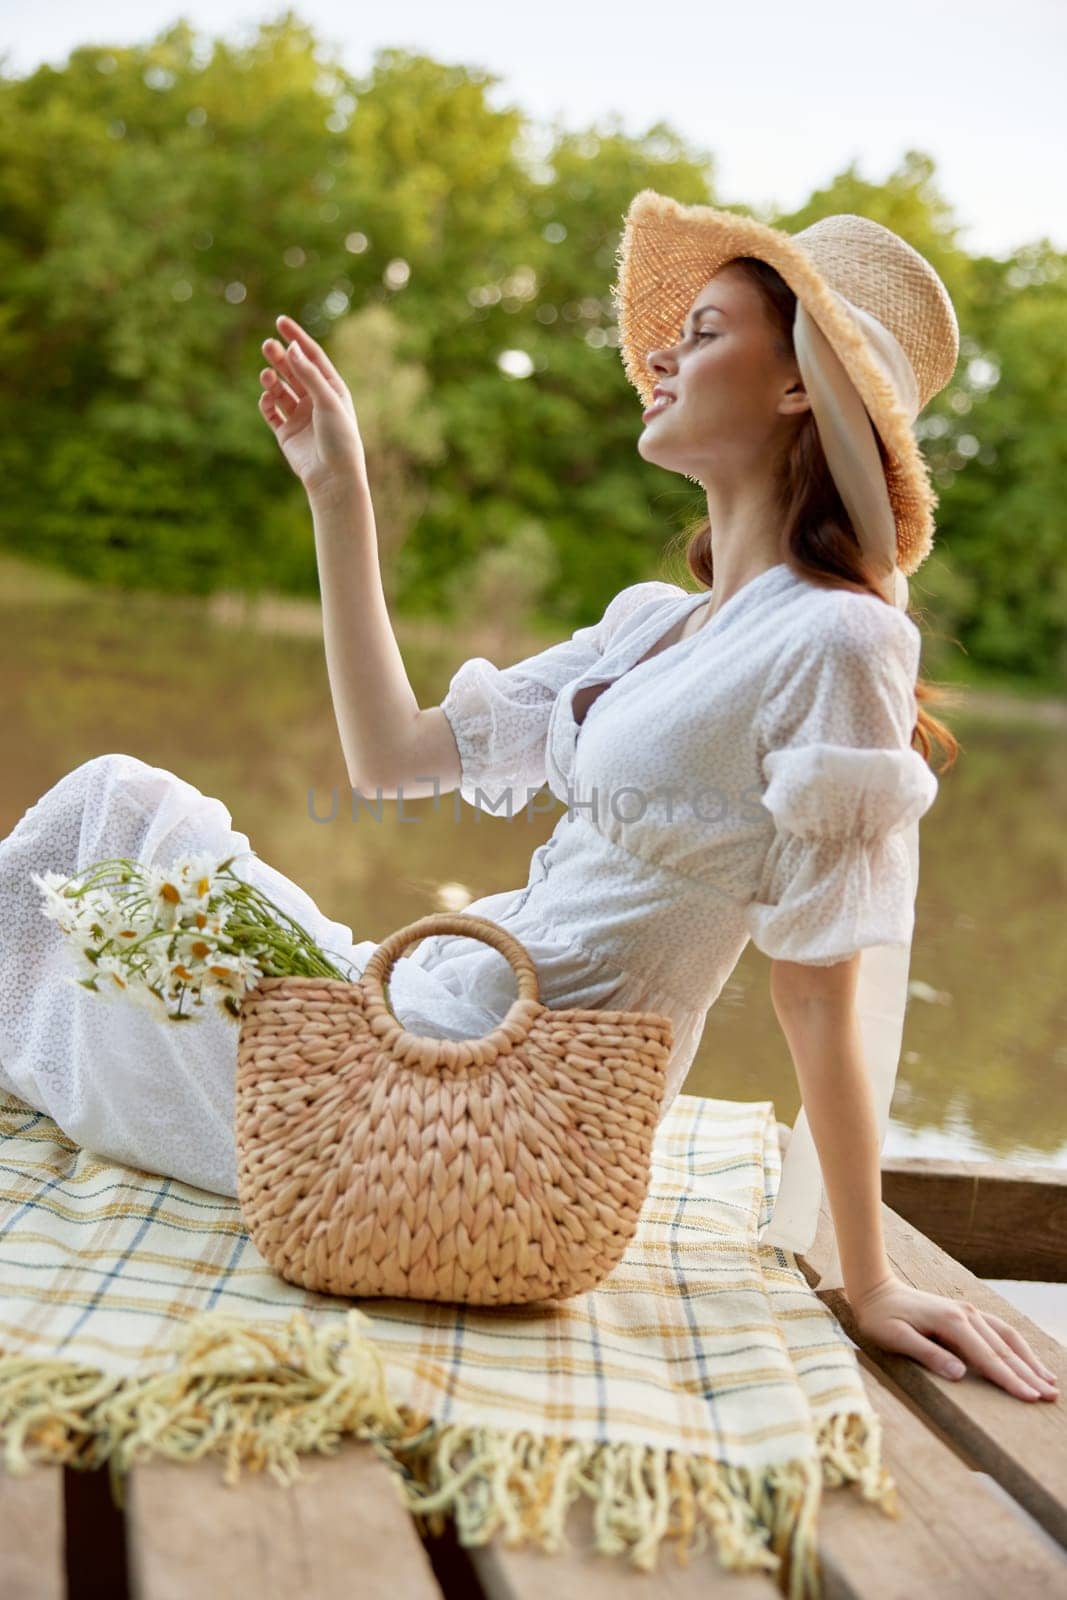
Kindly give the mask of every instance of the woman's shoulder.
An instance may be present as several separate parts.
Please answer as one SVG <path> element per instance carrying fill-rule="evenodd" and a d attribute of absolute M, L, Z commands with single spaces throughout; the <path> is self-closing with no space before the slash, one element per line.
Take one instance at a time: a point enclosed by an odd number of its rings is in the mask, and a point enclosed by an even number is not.
<path fill-rule="evenodd" d="M 609 603 L 608 610 L 624 614 L 650 603 L 665 600 L 678 600 L 689 592 L 677 584 L 665 580 L 652 579 L 640 581 L 625 587 L 617 593 Z"/>
<path fill-rule="evenodd" d="M 807 651 L 814 647 L 831 655 L 855 659 L 865 659 L 889 653 L 898 657 L 907 665 L 917 668 L 922 639 L 919 627 L 906 611 L 869 593 L 805 583 L 802 587 L 802 598 L 795 615 L 791 641 Z"/>
<path fill-rule="evenodd" d="M 609 602 L 603 614 L 602 623 L 609 638 L 639 614 L 651 614 L 655 608 L 679 602 L 688 592 L 675 583 L 655 579 L 639 581 L 622 589 Z"/>

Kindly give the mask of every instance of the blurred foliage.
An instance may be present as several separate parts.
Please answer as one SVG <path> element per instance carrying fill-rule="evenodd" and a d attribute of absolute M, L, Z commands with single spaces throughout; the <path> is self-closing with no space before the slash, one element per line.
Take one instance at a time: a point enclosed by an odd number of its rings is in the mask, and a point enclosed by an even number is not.
<path fill-rule="evenodd" d="M 202 38 L 184 20 L 141 47 L 82 47 L 63 66 L 0 79 L 0 325 L 7 377 L 0 403 L 0 545 L 47 565 L 107 583 L 172 592 L 318 592 L 308 506 L 258 412 L 261 343 L 285 309 L 323 341 L 352 390 L 367 450 L 388 594 L 405 614 L 461 618 L 489 605 L 505 642 L 520 623 L 551 618 L 557 631 L 592 621 L 618 587 L 653 574 L 686 577 L 677 541 L 667 571 L 666 542 L 705 507 L 699 489 L 640 460 L 638 403 L 621 367 L 610 292 L 623 216 L 633 193 L 648 185 L 686 202 L 715 203 L 713 155 L 689 147 L 663 123 L 634 139 L 614 125 L 581 131 L 534 126 L 518 108 L 489 104 L 496 77 L 402 50 L 380 50 L 364 78 L 346 72 L 291 10 L 239 47 Z M 968 256 L 927 155 L 910 151 L 882 184 L 864 182 L 850 166 L 797 212 L 760 217 L 792 230 L 833 211 L 858 211 L 899 231 L 941 271 L 959 312 L 963 351 L 954 380 L 917 423 L 941 497 L 938 545 L 911 585 L 928 632 L 925 672 L 1062 690 L 1067 679 L 1067 575 L 1061 528 L 1067 485 L 1067 276 L 1064 257 L 1042 239 L 1002 259 Z"/>

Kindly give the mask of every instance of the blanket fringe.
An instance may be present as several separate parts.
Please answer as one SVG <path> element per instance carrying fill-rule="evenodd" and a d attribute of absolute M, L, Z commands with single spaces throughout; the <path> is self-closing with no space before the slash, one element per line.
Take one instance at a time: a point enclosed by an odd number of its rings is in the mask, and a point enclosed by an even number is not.
<path fill-rule="evenodd" d="M 897 1517 L 896 1485 L 882 1463 L 882 1427 L 874 1412 L 842 1412 L 825 1419 L 817 1429 L 817 1456 L 753 1471 L 705 1457 L 630 1443 L 613 1445 L 456 1424 L 443 1427 L 390 1400 L 380 1350 L 363 1330 L 372 1320 L 354 1307 L 346 1313 L 344 1334 L 333 1325 L 313 1328 L 302 1311 L 285 1324 L 248 1323 L 213 1311 L 189 1319 L 174 1342 L 175 1366 L 143 1377 L 110 1375 L 78 1363 L 0 1353 L 0 1435 L 7 1472 L 25 1475 L 36 1460 L 90 1470 L 108 1464 L 114 1503 L 125 1506 L 124 1480 L 131 1464 L 155 1455 L 181 1463 L 218 1451 L 225 1456 L 224 1482 L 235 1485 L 242 1467 L 269 1471 L 283 1486 L 305 1476 L 298 1458 L 314 1451 L 332 1455 L 346 1434 L 369 1442 L 390 1469 L 401 1500 L 422 1534 L 442 1535 L 450 1512 L 461 1546 L 485 1545 L 501 1529 L 506 1547 L 533 1540 L 548 1554 L 571 1546 L 564 1532 L 569 1505 L 583 1493 L 591 1500 L 596 1549 L 607 1556 L 628 1552 L 633 1567 L 653 1572 L 662 1540 L 672 1539 L 683 1568 L 714 1539 L 719 1559 L 728 1570 L 769 1572 L 787 1600 L 820 1600 L 816 1523 L 824 1485 L 857 1484 L 862 1497 Z"/>

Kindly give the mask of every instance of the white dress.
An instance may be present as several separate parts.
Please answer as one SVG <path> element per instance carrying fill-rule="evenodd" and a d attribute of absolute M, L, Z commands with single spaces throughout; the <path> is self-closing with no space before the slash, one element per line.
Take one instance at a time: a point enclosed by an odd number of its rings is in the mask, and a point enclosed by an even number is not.
<path fill-rule="evenodd" d="M 463 799 L 482 810 L 479 826 L 530 804 L 545 782 L 564 808 L 549 839 L 533 852 L 526 886 L 485 896 L 465 907 L 505 927 L 530 950 L 546 1005 L 651 1010 L 672 1018 L 674 1039 L 663 1112 L 681 1088 L 712 1006 L 750 938 L 768 956 L 824 965 L 863 949 L 896 962 L 871 1014 L 883 1030 L 879 1118 L 883 1133 L 895 1072 L 916 892 L 915 825 L 937 795 L 937 779 L 911 743 L 921 634 L 908 616 L 871 596 L 820 589 L 778 563 L 745 584 L 703 626 L 643 662 L 642 656 L 708 597 L 659 580 L 636 583 L 616 594 L 597 623 L 509 668 L 476 656 L 458 668 L 441 703 L 460 749 Z M 222 801 L 130 755 L 109 753 L 72 770 L 37 801 L 0 845 L 0 1084 L 51 1115 L 73 1139 L 103 1154 L 232 1196 L 237 1188 L 233 1122 L 237 1028 L 213 1010 L 182 1027 L 73 986 L 66 938 L 43 914 L 30 870 L 74 873 L 104 856 L 166 863 L 179 853 L 207 848 L 222 856 L 250 848 Z M 489 945 L 458 936 L 432 936 L 397 959 L 389 986 L 394 1012 L 409 1030 L 437 1037 L 479 1037 L 501 1020 L 517 993 L 513 968 Z M 358 974 L 389 927 L 361 937 L 325 916 L 305 892 L 254 854 L 243 872 Z M 822 1182 L 802 1113 L 783 1165 L 779 1228 L 764 1237 L 800 1250 L 810 1243 Z M 608 683 L 577 726 L 571 697 L 593 683 Z"/>

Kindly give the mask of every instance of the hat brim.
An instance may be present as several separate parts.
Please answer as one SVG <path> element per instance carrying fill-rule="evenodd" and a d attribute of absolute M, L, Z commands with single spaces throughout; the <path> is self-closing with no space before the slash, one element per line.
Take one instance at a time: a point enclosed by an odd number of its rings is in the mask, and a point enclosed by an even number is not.
<path fill-rule="evenodd" d="M 628 210 L 617 254 L 617 283 L 612 287 L 620 338 L 620 350 L 626 375 L 647 407 L 657 378 L 646 363 L 649 352 L 676 343 L 698 289 L 732 258 L 752 255 L 774 267 L 822 329 L 855 385 L 886 451 L 886 482 L 897 530 L 897 563 L 906 575 L 912 575 L 932 549 L 937 495 L 909 417 L 884 373 L 872 358 L 865 338 L 843 303 L 806 251 L 787 233 L 753 219 L 707 206 L 688 206 L 648 188 L 635 196 Z"/>

